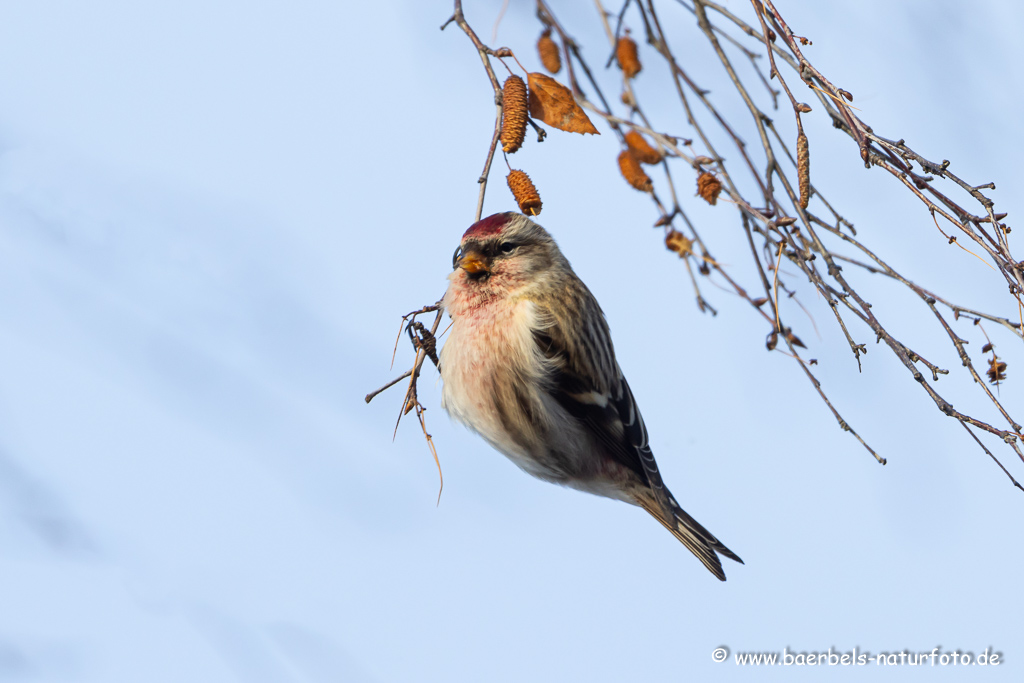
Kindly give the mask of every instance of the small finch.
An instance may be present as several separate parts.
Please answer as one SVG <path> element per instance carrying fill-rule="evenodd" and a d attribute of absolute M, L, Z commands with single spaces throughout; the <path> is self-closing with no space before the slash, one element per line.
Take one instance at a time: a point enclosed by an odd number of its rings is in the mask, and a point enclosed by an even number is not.
<path fill-rule="evenodd" d="M 477 433 L 526 472 L 540 479 L 640 506 L 658 520 L 720 580 L 726 580 L 718 554 L 743 562 L 682 509 L 664 484 L 648 442 L 648 434 L 631 391 L 616 361 L 608 327 L 597 301 L 575 273 L 548 232 L 523 215 L 510 212 L 489 216 L 467 229 L 453 258 L 453 272 L 442 304 L 453 320 L 449 335 L 440 355 L 443 406 L 451 416 Z"/>

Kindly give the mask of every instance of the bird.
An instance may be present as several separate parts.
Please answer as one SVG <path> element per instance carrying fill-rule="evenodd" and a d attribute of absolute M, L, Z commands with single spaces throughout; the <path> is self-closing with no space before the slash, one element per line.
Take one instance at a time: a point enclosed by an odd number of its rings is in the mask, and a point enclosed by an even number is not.
<path fill-rule="evenodd" d="M 466 230 L 453 257 L 452 270 L 441 306 L 452 320 L 439 360 L 442 389 L 441 405 L 451 417 L 473 431 L 525 472 L 542 480 L 639 506 L 661 523 L 721 581 L 726 581 L 719 554 L 742 564 L 742 560 L 682 509 L 663 481 L 649 443 L 648 433 L 632 392 L 616 360 L 608 325 L 596 298 L 576 274 L 550 234 L 526 215 L 507 211 L 479 220 Z"/>

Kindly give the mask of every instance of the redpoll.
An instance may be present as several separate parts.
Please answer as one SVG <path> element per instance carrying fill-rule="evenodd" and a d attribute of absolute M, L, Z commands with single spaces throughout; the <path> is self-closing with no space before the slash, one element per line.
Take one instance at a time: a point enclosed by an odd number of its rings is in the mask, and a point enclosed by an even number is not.
<path fill-rule="evenodd" d="M 638 505 L 657 519 L 721 580 L 726 580 L 718 554 L 743 562 L 681 508 L 663 482 L 649 445 L 647 432 L 630 389 L 618 366 L 604 316 L 595 298 L 574 272 L 548 232 L 524 216 L 512 212 L 492 215 L 468 228 L 456 253 L 443 304 L 452 319 L 450 334 L 441 352 L 442 407 L 528 473 L 540 479 Z"/>

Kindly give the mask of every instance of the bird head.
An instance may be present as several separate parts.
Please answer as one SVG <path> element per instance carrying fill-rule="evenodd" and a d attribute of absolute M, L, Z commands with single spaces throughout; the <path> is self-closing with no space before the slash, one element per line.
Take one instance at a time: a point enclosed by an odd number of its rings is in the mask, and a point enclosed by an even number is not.
<path fill-rule="evenodd" d="M 474 224 L 465 232 L 453 258 L 453 280 L 462 280 L 468 286 L 494 287 L 498 286 L 511 287 L 528 283 L 563 259 L 553 239 L 545 230 L 522 214 L 507 212 L 492 215 Z"/>

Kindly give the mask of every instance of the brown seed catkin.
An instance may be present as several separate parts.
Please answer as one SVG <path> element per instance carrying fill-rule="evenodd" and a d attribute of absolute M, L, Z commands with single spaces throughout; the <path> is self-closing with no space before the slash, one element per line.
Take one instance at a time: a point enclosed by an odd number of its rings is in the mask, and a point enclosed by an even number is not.
<path fill-rule="evenodd" d="M 503 87 L 503 102 L 502 125 L 500 136 L 504 152 L 511 154 L 517 151 L 524 141 L 527 123 L 527 110 L 528 102 L 527 87 L 522 78 L 512 75 L 507 78 Z"/>
<path fill-rule="evenodd" d="M 808 207 L 810 196 L 809 163 L 809 155 L 808 140 L 805 134 L 801 131 L 797 140 L 797 163 L 800 199 L 800 208 L 805 209 Z"/>
<path fill-rule="evenodd" d="M 652 181 L 643 170 L 635 156 L 629 149 L 622 151 L 618 157 L 618 162 L 620 170 L 623 176 L 631 186 L 640 191 L 645 192 L 651 192 L 653 188 Z"/>
<path fill-rule="evenodd" d="M 706 200 L 709 204 L 714 205 L 717 203 L 717 199 L 722 189 L 721 181 L 709 172 L 705 171 L 698 176 L 697 183 L 697 192 L 699 196 Z"/>
<path fill-rule="evenodd" d="M 642 134 L 635 130 L 630 130 L 624 137 L 626 143 L 639 162 L 646 164 L 656 164 L 660 162 L 662 157 L 658 150 L 651 146 L 643 136 Z"/>
<path fill-rule="evenodd" d="M 535 216 L 540 214 L 542 207 L 542 203 L 538 192 L 527 174 L 520 170 L 511 170 L 507 178 L 507 183 L 517 202 L 522 213 Z"/>
<path fill-rule="evenodd" d="M 638 53 L 638 47 L 635 41 L 627 35 L 619 38 L 616 47 L 616 56 L 618 64 L 627 78 L 632 79 L 642 70 L 642 66 L 639 60 Z"/>
<path fill-rule="evenodd" d="M 557 44 L 551 37 L 551 29 L 549 28 L 544 30 L 537 43 L 537 47 L 541 62 L 546 70 L 553 74 L 557 74 L 561 68 L 561 58 L 560 51 Z"/>

